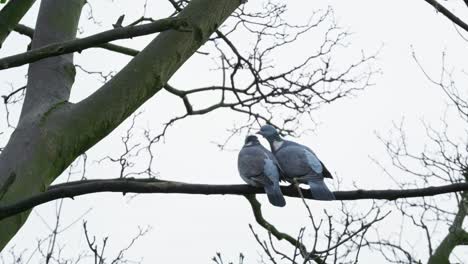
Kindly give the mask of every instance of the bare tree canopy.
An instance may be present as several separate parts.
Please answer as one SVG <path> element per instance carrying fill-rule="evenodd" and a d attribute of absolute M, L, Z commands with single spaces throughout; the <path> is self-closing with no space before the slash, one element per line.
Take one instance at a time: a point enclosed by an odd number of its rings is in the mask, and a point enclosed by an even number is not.
<path fill-rule="evenodd" d="M 15 263 L 28 263 L 37 253 L 45 263 L 76 263 L 90 259 L 98 263 L 128 263 L 127 252 L 151 229 L 139 227 L 136 235 L 114 255 L 108 252 L 113 236 L 100 236 L 95 224 L 84 219 L 86 212 L 64 228 L 62 223 L 64 202 L 79 196 L 105 197 L 104 192 L 120 193 L 128 199 L 140 194 L 154 193 L 154 200 L 173 194 L 189 194 L 194 197 L 244 196 L 243 206 L 251 210 L 257 225 L 248 224 L 248 229 L 260 252 L 262 263 L 358 263 L 363 255 L 374 254 L 391 263 L 448 263 L 457 257 L 456 248 L 468 245 L 465 219 L 468 214 L 468 103 L 468 93 L 462 82 L 467 80 L 464 68 L 447 61 L 449 51 L 442 51 L 440 71 L 435 74 L 413 46 L 409 57 L 419 77 L 438 90 L 440 101 L 447 102 L 446 111 L 438 116 L 440 123 L 422 121 L 423 133 L 411 136 L 416 124 L 396 123 L 388 136 L 378 130 L 377 139 L 388 156 L 375 157 L 369 153 L 373 162 L 363 163 L 358 176 L 342 171 L 333 171 L 336 202 L 315 202 L 312 193 L 295 182 L 278 187 L 297 213 L 302 211 L 302 227 L 284 226 L 271 217 L 256 197 L 264 197 L 264 189 L 241 184 L 233 184 L 215 179 L 207 183 L 199 177 L 212 171 L 217 158 L 205 156 L 202 147 L 190 159 L 197 160 L 204 168 L 180 181 L 182 175 L 158 174 L 163 161 L 158 160 L 164 142 L 181 123 L 190 122 L 193 129 L 203 127 L 208 130 L 214 123 L 227 121 L 235 115 L 241 122 L 234 121 L 228 132 L 212 141 L 224 153 L 233 153 L 230 143 L 255 132 L 263 125 L 270 124 L 284 137 L 298 137 L 319 119 L 323 109 L 330 107 L 357 107 L 339 103 L 351 101 L 372 86 L 379 86 L 379 76 L 386 73 L 380 68 L 379 47 L 371 51 L 353 51 L 352 29 L 341 27 L 347 22 L 336 18 L 333 7 L 307 11 L 308 17 L 302 17 L 287 9 L 294 4 L 279 1 L 207 0 L 169 0 L 152 3 L 142 0 L 137 3 L 140 13 L 116 3 L 98 3 L 81 0 L 9 0 L 0 11 L 0 72 L 13 76 L 24 75 L 24 82 L 9 79 L 0 87 L 4 106 L 0 128 L 0 260 L 3 264 L 7 245 L 19 232 L 36 206 L 56 202 L 55 219 L 40 220 L 49 223 L 50 234 L 38 241 L 37 248 L 28 259 L 12 247 L 8 249 Z M 419 6 L 437 11 L 437 16 L 453 25 L 458 38 L 467 42 L 468 24 L 459 8 L 468 9 L 468 1 L 444 2 L 425 0 Z M 67 229 L 80 221 L 85 253 L 65 258 L 59 241 Z M 189 128 L 179 134 L 194 143 L 169 150 L 171 167 L 185 167 L 184 153 L 196 148 L 196 137 Z M 105 28 L 93 13 L 93 5 L 114 5 L 122 15 L 106 18 Z M 362 187 L 352 179 L 369 174 L 368 166 L 380 167 L 380 176 L 371 176 L 375 184 Z M 185 83 L 173 77 L 191 63 L 210 74 L 184 72 Z M 346 132 L 355 122 L 342 119 L 343 125 L 332 137 L 354 138 Z M 102 142 L 112 139 L 115 149 L 97 155 L 92 151 Z M 88 67 L 82 58 L 87 56 L 107 66 Z M 218 251 L 211 261 L 218 264 L 227 263 L 226 256 Z M 400 223 L 400 231 L 391 232 L 385 228 L 389 222 Z M 342 151 L 338 138 L 330 148 L 336 153 Z M 20 35 L 24 41 L 15 46 L 8 41 Z M 413 98 L 415 107 L 427 95 L 423 94 Z M 359 150 L 352 149 L 346 158 L 352 161 Z M 123 132 L 119 141 L 112 137 L 112 131 Z M 148 6 L 159 4 L 159 11 L 151 13 Z M 387 186 L 372 189 L 384 181 L 393 182 Z M 418 235 L 418 239 L 404 237 L 405 232 Z M 238 263 L 243 263 L 246 257 L 240 252 Z M 393 112 L 400 102 L 391 102 Z M 224 168 L 227 175 L 236 168 Z M 323 203 L 315 209 L 311 203 Z M 148 120 L 138 120 L 143 114 Z"/>

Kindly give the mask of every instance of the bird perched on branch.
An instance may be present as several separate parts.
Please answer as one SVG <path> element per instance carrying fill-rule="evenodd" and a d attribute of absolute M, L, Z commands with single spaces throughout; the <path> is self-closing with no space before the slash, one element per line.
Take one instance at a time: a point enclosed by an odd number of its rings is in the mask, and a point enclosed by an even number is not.
<path fill-rule="evenodd" d="M 258 133 L 267 139 L 270 144 L 271 149 L 274 155 L 277 159 L 282 169 L 286 180 L 292 182 L 296 181 L 300 183 L 305 183 L 309 185 L 313 198 L 319 200 L 334 200 L 335 198 L 334 194 L 330 191 L 324 182 L 324 178 L 333 178 L 331 174 L 325 166 L 311 149 L 306 146 L 290 141 L 282 139 L 275 128 L 270 125 L 263 125 Z"/>
<path fill-rule="evenodd" d="M 238 168 L 241 178 L 250 185 L 257 187 L 262 187 L 264 188 L 270 202 L 273 206 L 283 207 L 286 203 L 280 188 L 279 182 L 280 178 L 280 171 L 278 163 L 276 159 L 272 153 L 261 145 L 257 137 L 253 135 L 246 136 L 245 143 L 238 156 Z"/>

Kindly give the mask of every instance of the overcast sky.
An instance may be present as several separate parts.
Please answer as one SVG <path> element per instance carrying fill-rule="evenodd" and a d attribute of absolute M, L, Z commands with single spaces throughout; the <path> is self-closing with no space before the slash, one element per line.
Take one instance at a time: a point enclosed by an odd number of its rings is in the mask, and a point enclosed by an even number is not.
<path fill-rule="evenodd" d="M 442 91 L 428 82 L 412 57 L 413 50 L 427 72 L 435 76 L 439 76 L 442 52 L 446 51 L 448 65 L 458 71 L 467 66 L 466 53 L 468 45 L 459 37 L 453 25 L 423 1 L 381 1 L 360 0 L 356 1 L 289 1 L 291 19 L 307 18 L 313 9 L 332 7 L 338 24 L 352 32 L 349 48 L 342 51 L 336 61 L 348 61 L 364 52 L 370 54 L 380 50 L 379 57 L 371 66 L 381 69 L 381 74 L 373 79 L 374 85 L 350 98 L 324 106 L 313 114 L 315 123 L 303 119 L 301 130 L 314 129 L 295 140 L 314 149 L 336 178 L 326 184 L 336 190 L 338 179 L 342 190 L 354 189 L 353 184 L 365 189 L 382 189 L 396 186 L 370 158 L 376 159 L 391 168 L 384 147 L 376 137 L 376 133 L 388 138 L 393 121 L 399 123 L 404 118 L 405 128 L 415 147 L 424 146 L 422 120 L 437 125 L 448 105 Z M 62 226 L 66 227 L 85 213 L 90 232 L 98 237 L 109 236 L 109 252 L 123 247 L 141 227 L 152 226 L 152 231 L 139 240 L 129 253 L 130 258 L 143 259 L 145 263 L 207 263 L 216 252 L 220 252 L 234 262 L 241 251 L 246 257 L 246 263 L 257 263 L 261 250 L 250 232 L 247 223 L 255 223 L 249 204 L 242 196 L 164 195 L 160 194 L 140 195 L 132 199 L 118 194 L 97 194 L 64 201 Z M 226 130 L 245 121 L 241 116 L 223 110 L 204 116 L 188 118 L 171 127 L 165 140 L 154 147 L 155 159 L 154 168 L 163 179 L 196 183 L 242 183 L 237 172 L 237 151 L 241 148 L 245 135 L 235 137 L 229 142 L 227 150 L 220 150 L 214 142 L 222 142 L 230 135 Z M 85 6 L 80 26 L 87 35 L 108 29 L 123 12 L 127 22 L 143 15 L 143 1 L 92 1 L 93 15 L 100 25 L 88 20 L 89 6 Z M 161 129 L 161 125 L 176 114 L 183 113 L 183 104 L 178 100 L 161 91 L 143 106 L 134 133 L 137 138 L 141 136 L 143 129 L 151 129 L 156 133 Z M 108 155 L 117 156 L 122 150 L 121 137 L 129 125 L 127 121 L 89 152 L 87 178 L 118 178 L 118 167 L 105 161 L 99 164 L 95 161 Z M 20 251 L 27 248 L 29 253 L 36 247 L 36 240 L 51 232 L 46 225 L 52 225 L 56 202 L 36 207 L 24 226 L 8 246 Z M 295 235 L 307 221 L 305 211 L 299 200 L 288 198 L 286 208 L 275 208 L 264 202 L 264 213 L 279 229 Z M 213 74 L 214 62 L 205 56 L 198 55 L 189 60 L 169 82 L 179 87 L 195 87 L 205 85 Z M 95 49 L 75 55 L 75 62 L 90 71 L 117 71 L 129 61 L 129 57 Z M 81 100 L 102 85 L 98 76 L 85 74 L 79 70 L 71 101 Z M 86 247 L 80 221 L 66 230 L 60 240 L 68 255 Z M 2 95 L 10 90 L 9 82 L 18 87 L 25 83 L 26 67 L 0 72 L 0 90 Z M 0 52 L 2 57 L 23 51 L 29 40 L 13 33 Z M 146 15 L 158 18 L 169 13 L 169 6 L 162 1 L 148 1 Z M 338 202 L 311 202 L 314 212 L 337 208 Z M 388 229 L 382 232 L 392 235 L 400 222 L 395 223 L 396 215 L 392 215 L 381 224 Z M 139 38 L 129 41 L 118 42 L 141 50 L 150 38 Z M 304 50 L 290 49 L 284 59 L 298 60 L 303 56 Z M 33 27 L 38 3 L 21 22 Z M 369 208 L 369 201 L 350 203 L 355 210 Z M 313 44 L 318 38 L 311 33 L 306 40 Z M 266 239 L 264 230 L 254 225 L 256 230 Z M 361 257 L 364 264 L 371 256 L 366 254 Z M 418 237 L 407 237 L 413 243 L 418 243 Z M 247 5 L 254 5 L 256 1 L 250 0 Z M 57 182 L 66 180 L 65 174 Z M 441 227 L 441 236 L 447 227 Z M 145 166 L 143 161 L 135 166 Z M 71 177 L 78 179 L 78 174 Z"/>

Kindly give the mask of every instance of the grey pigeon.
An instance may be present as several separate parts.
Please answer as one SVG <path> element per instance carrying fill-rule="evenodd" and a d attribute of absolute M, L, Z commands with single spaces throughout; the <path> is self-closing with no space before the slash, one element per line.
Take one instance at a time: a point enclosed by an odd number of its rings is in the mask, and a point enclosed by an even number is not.
<path fill-rule="evenodd" d="M 333 178 L 331 174 L 325 166 L 311 149 L 306 146 L 290 141 L 282 139 L 275 128 L 270 125 L 263 125 L 258 133 L 267 139 L 270 144 L 273 153 L 277 159 L 284 173 L 285 178 L 290 181 L 293 179 L 300 183 L 305 183 L 309 185 L 313 198 L 319 200 L 335 200 L 335 196 L 328 188 L 324 182 L 324 178 Z"/>
<path fill-rule="evenodd" d="M 261 145 L 257 137 L 253 135 L 246 136 L 245 143 L 238 156 L 238 168 L 241 178 L 250 185 L 264 188 L 270 202 L 273 206 L 283 207 L 286 203 L 279 185 L 280 174 L 278 162 L 272 153 Z"/>

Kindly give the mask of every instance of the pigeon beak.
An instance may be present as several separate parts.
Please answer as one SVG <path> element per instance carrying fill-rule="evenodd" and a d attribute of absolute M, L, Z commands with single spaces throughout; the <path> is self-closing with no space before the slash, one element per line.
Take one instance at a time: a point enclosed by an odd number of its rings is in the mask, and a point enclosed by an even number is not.
<path fill-rule="evenodd" d="M 263 136 L 265 135 L 261 132 L 263 131 L 259 131 L 255 133 L 258 134 L 262 136 Z"/>

